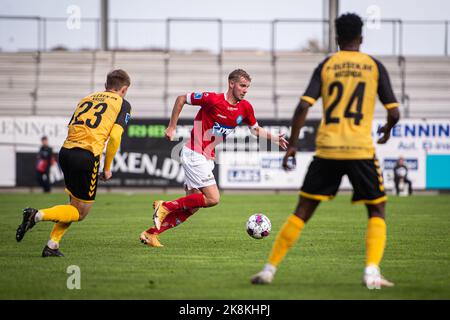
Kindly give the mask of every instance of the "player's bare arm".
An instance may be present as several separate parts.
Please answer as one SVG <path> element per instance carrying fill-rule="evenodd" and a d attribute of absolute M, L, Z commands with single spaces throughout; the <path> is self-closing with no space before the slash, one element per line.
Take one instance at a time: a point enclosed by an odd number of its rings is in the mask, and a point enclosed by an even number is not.
<path fill-rule="evenodd" d="M 165 131 L 165 135 L 168 140 L 172 141 L 175 135 L 176 131 L 177 123 L 181 112 L 183 108 L 187 101 L 186 99 L 186 95 L 181 95 L 179 96 L 178 96 L 175 102 L 172 112 L 169 124 Z"/>
<path fill-rule="evenodd" d="M 300 100 L 296 108 L 292 121 L 291 133 L 289 138 L 287 151 L 283 159 L 282 165 L 285 170 L 289 170 L 288 161 L 289 157 L 295 157 L 297 146 L 298 139 L 301 128 L 304 126 L 305 121 L 309 108 L 312 105 L 304 100 Z"/>
<path fill-rule="evenodd" d="M 391 130 L 399 120 L 400 118 L 400 114 L 399 109 L 400 108 L 396 107 L 394 108 L 388 109 L 387 122 L 386 124 L 378 129 L 378 133 L 382 133 L 383 135 L 378 139 L 377 143 L 380 144 L 385 144 L 389 139 Z"/>
<path fill-rule="evenodd" d="M 254 135 L 260 137 L 264 138 L 273 142 L 279 145 L 283 150 L 287 150 L 288 143 L 286 139 L 284 137 L 285 133 L 281 133 L 276 135 L 274 135 L 269 132 L 262 127 L 258 126 L 251 130 Z"/>

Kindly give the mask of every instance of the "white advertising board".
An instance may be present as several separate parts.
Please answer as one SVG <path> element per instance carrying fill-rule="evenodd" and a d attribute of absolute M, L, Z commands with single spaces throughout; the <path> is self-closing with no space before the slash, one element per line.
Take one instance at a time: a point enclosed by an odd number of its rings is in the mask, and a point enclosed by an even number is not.
<path fill-rule="evenodd" d="M 65 117 L 45 117 L 21 116 L 19 117 L 0 117 L 0 144 L 5 145 L 5 144 L 18 146 L 17 151 L 34 150 L 41 145 L 41 137 L 48 136 L 49 144 L 55 150 L 59 150 L 67 135 L 67 125 L 69 120 Z"/>
<path fill-rule="evenodd" d="M 313 156 L 313 152 L 299 152 L 296 156 L 296 165 L 294 170 L 286 172 L 281 167 L 284 152 L 222 152 L 218 155 L 219 169 L 219 183 L 222 188 L 239 189 L 299 189 L 303 181 L 304 176 Z"/>
<path fill-rule="evenodd" d="M 387 144 L 384 145 L 376 144 L 378 128 L 385 124 L 385 120 L 374 120 L 373 131 L 373 135 L 376 148 L 377 157 L 379 158 L 385 180 L 385 186 L 388 190 L 394 188 L 393 177 L 393 168 L 399 157 L 404 157 L 408 169 L 408 177 L 411 181 L 414 189 L 426 189 L 427 163 L 427 156 L 438 154 L 450 154 L 450 119 L 408 119 L 402 120 L 391 130 L 391 137 Z"/>
<path fill-rule="evenodd" d="M 0 146 L 0 186 L 7 187 L 15 186 L 16 180 L 16 162 L 15 151 L 13 146 Z"/>

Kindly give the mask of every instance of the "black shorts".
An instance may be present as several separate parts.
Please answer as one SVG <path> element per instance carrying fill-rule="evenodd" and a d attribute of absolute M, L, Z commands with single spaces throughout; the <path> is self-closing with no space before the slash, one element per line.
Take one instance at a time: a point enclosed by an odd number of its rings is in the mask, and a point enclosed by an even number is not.
<path fill-rule="evenodd" d="M 100 160 L 100 156 L 94 156 L 91 152 L 84 149 L 78 148 L 69 149 L 62 147 L 59 153 L 59 163 L 64 175 L 65 184 L 66 188 L 66 192 L 76 199 L 85 202 L 93 202 L 95 199 L 98 180 L 98 172 Z"/>
<path fill-rule="evenodd" d="M 321 200 L 330 200 L 336 195 L 343 176 L 347 175 L 354 189 L 352 200 L 354 203 L 359 202 L 369 204 L 377 204 L 386 201 L 387 198 L 384 190 L 383 179 L 377 158 L 366 160 L 337 160 L 320 158 L 315 156 L 309 167 L 300 192 L 300 195 L 310 199 Z"/>

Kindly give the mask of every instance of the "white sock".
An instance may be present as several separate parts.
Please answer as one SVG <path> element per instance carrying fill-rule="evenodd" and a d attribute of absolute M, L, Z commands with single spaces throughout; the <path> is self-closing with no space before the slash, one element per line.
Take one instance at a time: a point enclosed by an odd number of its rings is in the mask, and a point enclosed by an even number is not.
<path fill-rule="evenodd" d="M 264 266 L 263 271 L 267 272 L 265 271 L 269 272 L 274 275 L 276 272 L 277 268 L 269 263 L 268 263 Z"/>
<path fill-rule="evenodd" d="M 59 243 L 56 242 L 50 239 L 47 244 L 48 247 L 54 250 L 58 249 L 59 247 Z"/>
<path fill-rule="evenodd" d="M 43 217 L 43 213 L 40 211 L 38 211 L 35 216 L 34 219 L 36 223 L 42 221 Z"/>
<path fill-rule="evenodd" d="M 366 266 L 365 269 L 364 273 L 367 275 L 375 276 L 380 274 L 380 270 L 378 266 L 374 265 L 368 265 L 370 266 Z"/>

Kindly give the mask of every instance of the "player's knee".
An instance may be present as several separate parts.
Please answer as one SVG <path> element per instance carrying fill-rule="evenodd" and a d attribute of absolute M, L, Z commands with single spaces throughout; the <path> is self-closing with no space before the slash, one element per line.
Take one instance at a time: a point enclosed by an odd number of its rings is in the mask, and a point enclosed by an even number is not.
<path fill-rule="evenodd" d="M 385 219 L 385 217 L 384 208 L 371 208 L 368 213 L 370 219 L 375 217 L 383 219 Z"/>
<path fill-rule="evenodd" d="M 368 214 L 369 218 L 377 217 L 380 218 L 385 219 L 385 204 L 383 203 L 379 203 L 381 204 L 371 205 L 366 205 L 368 210 Z"/>
<path fill-rule="evenodd" d="M 71 204 L 78 210 L 79 216 L 78 221 L 82 221 L 85 219 L 89 212 L 91 207 L 91 205 L 76 201 L 77 202 L 72 201 Z"/>
<path fill-rule="evenodd" d="M 316 200 L 310 199 L 300 196 L 295 213 L 294 214 L 301 219 L 306 223 L 312 216 L 317 207 L 320 203 L 320 201 Z"/>
<path fill-rule="evenodd" d="M 83 221 L 87 216 L 89 212 L 89 209 L 83 208 L 77 208 L 79 213 L 79 220 L 77 221 Z"/>
<path fill-rule="evenodd" d="M 215 196 L 211 196 L 207 197 L 205 203 L 207 207 L 217 206 L 215 205 L 219 204 L 220 199 L 220 195 L 213 195 Z"/>
<path fill-rule="evenodd" d="M 82 212 L 79 214 L 79 217 L 78 221 L 82 221 L 86 218 L 87 214 L 87 213 Z"/>

